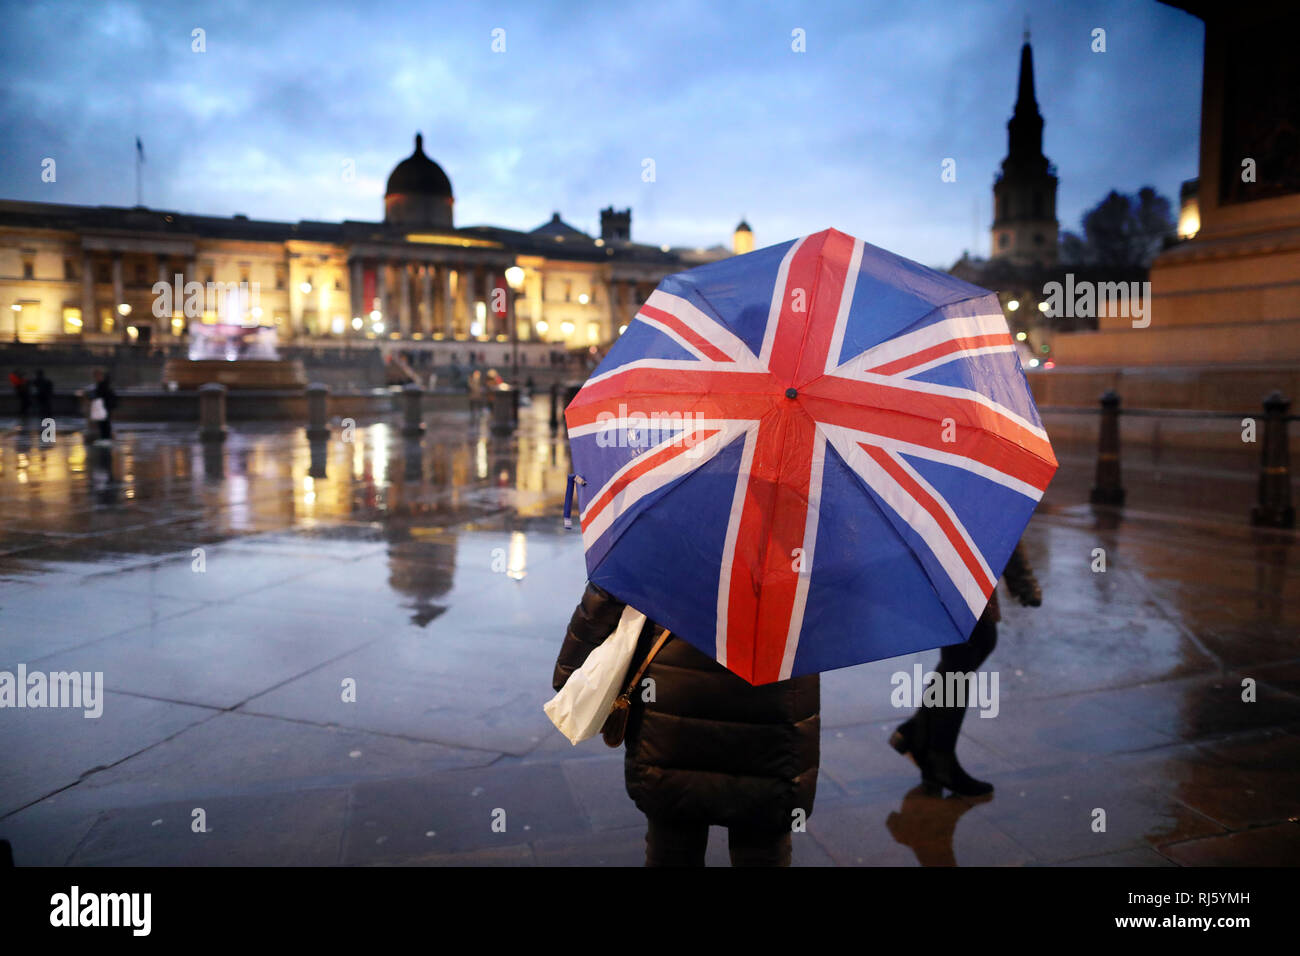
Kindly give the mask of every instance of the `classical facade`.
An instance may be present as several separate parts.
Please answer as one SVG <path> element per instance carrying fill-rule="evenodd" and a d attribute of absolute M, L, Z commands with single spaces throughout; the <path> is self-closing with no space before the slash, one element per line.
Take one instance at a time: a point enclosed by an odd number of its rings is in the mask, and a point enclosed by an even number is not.
<path fill-rule="evenodd" d="M 725 246 L 691 250 L 638 243 L 631 239 L 631 209 L 601 211 L 601 234 L 593 237 L 565 223 L 557 212 L 550 221 L 529 232 L 489 226 L 456 227 L 451 180 L 425 152 L 418 133 L 413 154 L 398 164 L 387 181 L 383 222 L 269 222 L 241 216 L 214 217 L 151 209 L 0 201 L 0 300 L 7 315 L 0 319 L 0 337 L 23 342 L 154 342 L 183 340 L 194 323 L 273 326 L 281 341 L 319 344 L 399 341 L 413 349 L 514 341 L 558 348 L 601 346 L 613 341 L 663 276 L 732 254 Z"/>

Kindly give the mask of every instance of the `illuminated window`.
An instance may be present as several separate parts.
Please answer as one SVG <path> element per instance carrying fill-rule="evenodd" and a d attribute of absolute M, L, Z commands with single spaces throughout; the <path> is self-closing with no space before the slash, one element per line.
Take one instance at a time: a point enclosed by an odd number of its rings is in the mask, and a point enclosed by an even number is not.
<path fill-rule="evenodd" d="M 115 317 L 113 311 L 110 307 L 102 307 L 100 317 L 100 328 L 102 332 L 107 333 L 113 332 L 115 324 Z"/>
<path fill-rule="evenodd" d="M 62 311 L 63 327 L 64 334 L 75 335 L 81 334 L 83 330 L 83 323 L 81 308 L 65 306 Z"/>
<path fill-rule="evenodd" d="M 590 343 L 598 343 L 600 333 L 598 323 L 590 322 L 587 326 L 587 338 Z"/>

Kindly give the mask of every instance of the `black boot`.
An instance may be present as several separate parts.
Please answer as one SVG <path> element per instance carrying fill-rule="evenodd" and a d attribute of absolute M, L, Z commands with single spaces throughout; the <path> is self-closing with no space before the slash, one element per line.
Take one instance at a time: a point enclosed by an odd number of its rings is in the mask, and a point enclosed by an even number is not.
<path fill-rule="evenodd" d="M 912 749 L 913 756 L 921 770 L 923 785 L 931 795 L 941 796 L 944 788 L 962 796 L 981 796 L 993 792 L 993 784 L 971 777 L 960 765 L 955 754 L 955 746 L 966 711 L 966 707 L 936 707 L 927 709 L 929 713 L 923 725 L 926 731 L 923 740 L 916 739 L 919 735 L 913 733 L 913 742 L 921 750 Z"/>

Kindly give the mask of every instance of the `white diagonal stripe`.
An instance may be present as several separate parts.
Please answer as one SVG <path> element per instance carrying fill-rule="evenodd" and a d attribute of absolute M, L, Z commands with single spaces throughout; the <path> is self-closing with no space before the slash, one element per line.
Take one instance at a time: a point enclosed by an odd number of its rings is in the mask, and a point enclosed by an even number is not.
<path fill-rule="evenodd" d="M 772 350 L 781 312 L 787 294 L 786 285 L 792 261 L 805 241 L 805 236 L 794 242 L 783 258 L 778 271 L 769 310 L 769 315 L 759 360 L 764 368 L 770 368 Z"/>
<path fill-rule="evenodd" d="M 828 440 L 848 465 L 922 540 L 946 573 L 974 617 L 978 618 L 988 602 L 988 595 L 967 567 L 952 542 L 934 517 L 886 471 L 856 443 L 842 441 L 835 430 L 827 430 Z M 896 461 L 906 467 L 896 453 L 887 452 Z M 947 511 L 946 503 L 936 493 L 936 500 L 941 501 Z"/>
<path fill-rule="evenodd" d="M 833 374 L 849 377 L 857 377 L 868 370 L 900 360 L 924 350 L 958 338 L 967 338 L 993 334 L 1010 334 L 1005 318 L 1000 314 L 993 314 L 948 318 L 912 332 L 901 335 L 868 349 L 834 369 Z"/>

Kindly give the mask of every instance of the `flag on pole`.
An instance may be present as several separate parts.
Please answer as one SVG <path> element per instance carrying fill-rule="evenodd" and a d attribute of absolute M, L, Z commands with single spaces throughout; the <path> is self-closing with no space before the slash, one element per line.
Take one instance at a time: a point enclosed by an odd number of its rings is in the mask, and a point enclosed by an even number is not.
<path fill-rule="evenodd" d="M 139 136 L 137 135 L 135 142 L 139 162 L 144 162 L 145 160 L 143 145 Z"/>

